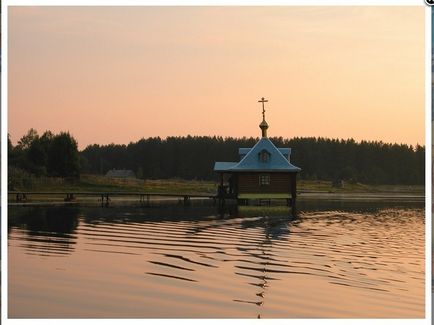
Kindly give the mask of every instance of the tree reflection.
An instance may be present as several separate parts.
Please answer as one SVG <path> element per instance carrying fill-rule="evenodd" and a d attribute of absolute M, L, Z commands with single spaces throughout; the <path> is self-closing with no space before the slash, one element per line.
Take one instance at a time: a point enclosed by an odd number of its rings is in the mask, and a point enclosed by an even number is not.
<path fill-rule="evenodd" d="M 9 234 L 9 239 L 19 238 L 25 240 L 24 247 L 27 253 L 46 256 L 57 256 L 68 255 L 73 252 L 76 241 L 75 233 L 78 225 L 79 211 L 79 207 L 32 207 L 30 208 L 19 208 L 11 209 L 8 226 Z"/>

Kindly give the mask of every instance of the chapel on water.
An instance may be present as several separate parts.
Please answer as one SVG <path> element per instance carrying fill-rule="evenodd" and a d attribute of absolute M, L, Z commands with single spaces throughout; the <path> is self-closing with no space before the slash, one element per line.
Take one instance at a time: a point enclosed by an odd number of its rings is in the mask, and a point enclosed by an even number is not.
<path fill-rule="evenodd" d="M 219 198 L 223 199 L 228 198 L 242 200 L 256 199 L 260 200 L 281 199 L 287 199 L 288 205 L 295 206 L 296 192 L 296 174 L 302 170 L 290 162 L 291 148 L 277 148 L 267 136 L 267 131 L 269 126 L 265 119 L 265 109 L 264 104 L 269 101 L 263 98 L 257 102 L 262 103 L 262 111 L 263 119 L 259 126 L 262 133 L 261 139 L 251 148 L 238 148 L 240 162 L 215 162 L 214 169 L 220 176 L 220 181 L 218 193 Z"/>

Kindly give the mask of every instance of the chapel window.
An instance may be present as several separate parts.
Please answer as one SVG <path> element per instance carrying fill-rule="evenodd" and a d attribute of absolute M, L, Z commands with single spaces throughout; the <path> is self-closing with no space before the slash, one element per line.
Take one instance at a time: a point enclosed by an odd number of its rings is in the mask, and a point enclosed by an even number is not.
<path fill-rule="evenodd" d="M 264 150 L 259 153 L 259 158 L 261 162 L 268 162 L 269 158 L 270 158 L 270 154 L 265 150 Z"/>
<path fill-rule="evenodd" d="M 259 185 L 262 186 L 266 186 L 270 185 L 270 175 L 268 174 L 263 174 L 259 175 Z"/>

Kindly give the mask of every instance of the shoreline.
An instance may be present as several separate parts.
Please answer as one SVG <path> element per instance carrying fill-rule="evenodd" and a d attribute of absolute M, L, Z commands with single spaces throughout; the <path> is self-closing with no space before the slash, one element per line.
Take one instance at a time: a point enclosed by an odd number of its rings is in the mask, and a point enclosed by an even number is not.
<path fill-rule="evenodd" d="M 29 180 L 28 185 L 8 190 L 8 205 L 12 206 L 21 205 L 59 204 L 64 205 L 90 204 L 95 205 L 103 205 L 101 198 L 107 194 L 110 196 L 110 203 L 135 203 L 141 206 L 159 202 L 166 203 L 180 203 L 182 196 L 188 196 L 193 202 L 208 201 L 213 202 L 212 197 L 216 196 L 218 183 L 213 181 L 174 179 L 156 179 L 110 178 L 100 175 L 84 174 L 79 179 L 72 181 L 67 181 L 63 179 L 49 178 L 42 178 Z M 425 185 L 370 185 L 358 183 L 345 183 L 342 188 L 333 187 L 331 181 L 307 180 L 298 180 L 297 201 L 314 200 L 327 201 L 361 201 L 398 200 L 423 202 L 425 198 Z M 19 201 L 17 193 L 26 193 L 26 199 Z M 169 197 L 175 194 L 179 197 Z M 147 194 L 152 195 L 148 200 Z M 73 197 L 68 196 L 73 193 Z"/>
<path fill-rule="evenodd" d="M 398 193 L 394 192 L 372 193 L 365 192 L 351 193 L 338 193 L 316 192 L 309 192 L 307 193 L 300 193 L 297 199 L 298 202 L 313 201 L 332 201 L 353 202 L 362 201 L 366 202 L 373 201 L 377 202 L 381 201 L 394 202 L 392 201 L 421 203 L 425 202 L 425 195 L 412 193 Z M 33 199 L 23 202 L 15 202 L 12 200 L 8 200 L 8 206 L 60 206 L 75 206 L 84 205 L 101 206 L 101 201 L 95 197 L 81 197 L 72 201 L 64 201 L 62 196 L 48 198 L 43 196 L 41 199 Z M 164 193 L 160 196 L 156 196 L 151 199 L 147 205 L 133 197 L 128 198 L 120 196 L 111 198 L 110 206 L 113 207 L 119 204 L 137 205 L 139 207 L 146 207 L 150 204 L 154 205 L 177 204 L 182 204 L 182 199 L 176 198 L 164 197 Z M 215 204 L 211 198 L 193 198 L 189 199 L 193 202 L 209 203 L 211 205 Z M 283 202 L 283 200 L 276 199 L 272 202 Z M 237 204 L 235 202 L 231 204 Z"/>

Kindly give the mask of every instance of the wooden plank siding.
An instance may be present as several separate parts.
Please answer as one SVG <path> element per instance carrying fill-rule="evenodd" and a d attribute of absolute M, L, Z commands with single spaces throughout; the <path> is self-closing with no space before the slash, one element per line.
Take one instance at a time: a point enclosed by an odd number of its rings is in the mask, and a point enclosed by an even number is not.
<path fill-rule="evenodd" d="M 238 194 L 247 193 L 291 193 L 291 180 L 295 179 L 296 173 L 251 173 L 245 172 L 247 173 L 237 173 L 237 190 Z M 259 179 L 261 174 L 266 174 L 270 175 L 270 185 L 260 185 Z"/>

